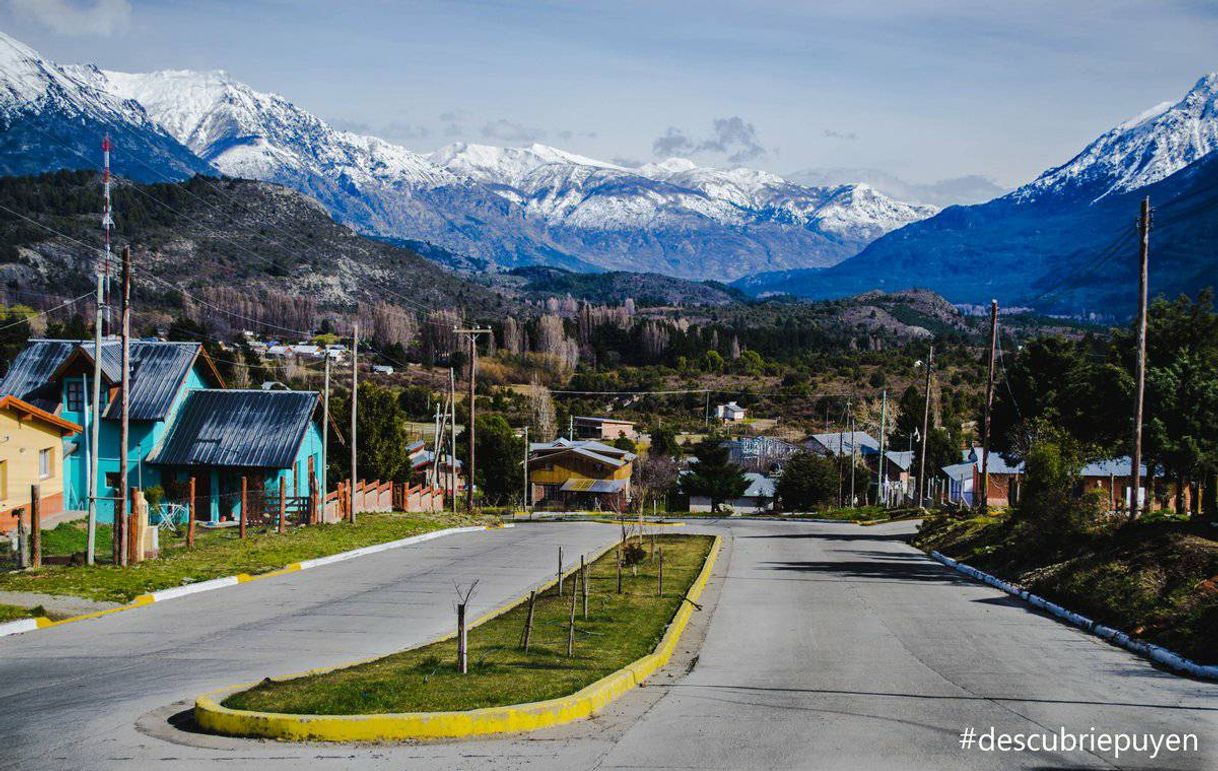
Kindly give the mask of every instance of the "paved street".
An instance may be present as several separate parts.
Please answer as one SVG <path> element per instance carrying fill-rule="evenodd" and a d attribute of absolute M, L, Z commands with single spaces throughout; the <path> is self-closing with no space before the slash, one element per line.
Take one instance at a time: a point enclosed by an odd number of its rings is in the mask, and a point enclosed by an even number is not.
<path fill-rule="evenodd" d="M 608 542 L 618 531 L 598 524 L 544 524 L 443 539 L 369 558 L 184 599 L 102 620 L 0 640 L 0 726 L 7 762 L 18 767 L 132 768 L 172 762 L 183 767 L 594 768 L 955 768 L 1103 767 L 1205 769 L 1218 768 L 1218 685 L 1180 679 L 1012 601 L 997 591 L 959 578 L 902 542 L 910 524 L 878 527 L 741 521 L 690 526 L 724 534 L 728 543 L 674 665 L 593 720 L 523 736 L 442 744 L 349 746 L 299 745 L 198 736 L 173 729 L 165 721 L 193 695 L 214 686 L 358 658 L 427 640 L 451 623 L 452 582 L 483 578 L 476 604 L 487 609 L 550 574 L 559 542 L 574 554 Z M 959 734 L 969 726 L 983 733 L 992 726 L 1000 732 L 1196 733 L 1201 752 L 1115 758 L 1112 753 L 1006 754 L 960 749 Z"/>

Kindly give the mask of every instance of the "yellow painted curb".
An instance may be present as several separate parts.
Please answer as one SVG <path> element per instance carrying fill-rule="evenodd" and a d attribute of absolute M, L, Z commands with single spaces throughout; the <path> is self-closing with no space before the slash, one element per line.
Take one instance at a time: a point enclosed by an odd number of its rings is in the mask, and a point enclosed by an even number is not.
<path fill-rule="evenodd" d="M 716 535 L 701 571 L 686 593 L 687 601 L 680 605 L 660 642 L 652 653 L 568 696 L 539 702 L 455 712 L 392 713 L 377 715 L 306 715 L 237 710 L 224 707 L 220 703 L 230 695 L 256 685 L 249 683 L 220 689 L 198 697 L 195 706 L 195 719 L 204 730 L 222 735 L 290 740 L 314 740 L 343 742 L 451 738 L 533 730 L 562 724 L 588 717 L 643 681 L 669 661 L 694 609 L 693 603 L 699 598 L 709 578 L 722 544 L 722 538 Z M 481 623 L 505 612 L 519 603 L 513 602 L 479 619 Z M 306 673 L 315 674 L 340 668 L 334 667 Z"/>
<path fill-rule="evenodd" d="M 46 617 L 40 617 L 36 618 L 38 629 L 47 628 L 75 622 L 97 618 L 145 606 L 154 603 L 154 598 L 149 594 L 144 594 L 136 597 L 132 602 L 118 607 L 70 617 L 58 620 L 53 620 Z"/>

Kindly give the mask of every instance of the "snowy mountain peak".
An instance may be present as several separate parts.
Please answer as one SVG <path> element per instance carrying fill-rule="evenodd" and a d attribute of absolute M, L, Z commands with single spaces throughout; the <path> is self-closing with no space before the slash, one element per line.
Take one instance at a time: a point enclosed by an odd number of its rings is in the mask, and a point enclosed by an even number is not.
<path fill-rule="evenodd" d="M 691 160 L 684 158 L 672 157 L 658 163 L 648 164 L 640 167 L 639 171 L 646 176 L 659 176 L 690 171 L 699 167 Z"/>
<path fill-rule="evenodd" d="M 1095 201 L 1112 194 L 1130 191 L 1160 181 L 1218 148 L 1218 73 L 1211 73 L 1199 79 L 1180 101 L 1162 103 L 1118 125 L 1100 136 L 1066 164 L 1047 171 L 1034 181 L 1010 194 L 1011 198 L 1019 202 L 1034 201 L 1047 194 L 1076 194 Z"/>

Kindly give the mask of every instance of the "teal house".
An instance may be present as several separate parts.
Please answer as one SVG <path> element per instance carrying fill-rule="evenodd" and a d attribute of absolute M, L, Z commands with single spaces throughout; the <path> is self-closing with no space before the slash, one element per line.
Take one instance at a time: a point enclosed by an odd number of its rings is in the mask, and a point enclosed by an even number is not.
<path fill-rule="evenodd" d="M 278 498 L 280 477 L 286 481 L 288 497 L 308 497 L 311 471 L 321 469 L 321 433 L 313 417 L 320 397 L 314 392 L 228 390 L 205 349 L 198 342 L 131 341 L 128 466 L 128 486 L 144 489 L 160 486 L 168 503 L 187 503 L 190 478 L 196 482 L 195 518 L 215 521 L 240 515 L 242 477 L 247 485 L 247 499 L 260 506 L 270 494 Z M 121 349 L 117 338 L 104 340 L 101 349 L 101 416 L 91 414 L 95 346 L 92 341 L 34 339 L 18 356 L 0 383 L 0 395 L 13 395 L 85 428 L 84 432 L 64 439 L 65 510 L 85 510 L 93 462 L 90 456 L 93 422 L 99 421 L 99 521 L 112 522 L 119 482 L 121 395 Z"/>

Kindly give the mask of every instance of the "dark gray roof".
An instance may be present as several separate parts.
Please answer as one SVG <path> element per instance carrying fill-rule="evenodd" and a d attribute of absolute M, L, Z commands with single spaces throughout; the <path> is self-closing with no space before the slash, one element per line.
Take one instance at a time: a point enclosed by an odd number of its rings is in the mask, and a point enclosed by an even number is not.
<path fill-rule="evenodd" d="M 286 468 L 291 466 L 311 420 L 318 400 L 317 392 L 207 389 L 190 392 L 161 443 L 149 457 L 149 462 L 162 465 Z"/>
<path fill-rule="evenodd" d="M 60 403 L 60 390 L 49 382 L 51 376 L 77 345 L 77 341 L 32 339 L 24 350 L 17 355 L 0 384 L 0 396 L 11 395 L 45 410 L 53 412 Z"/>
<path fill-rule="evenodd" d="M 131 341 L 131 369 L 132 387 L 130 414 L 131 420 L 160 420 L 166 417 L 173 400 L 200 350 L 201 344 L 195 342 Z M 27 346 L 16 358 L 0 385 L 0 395 L 13 395 L 48 411 L 55 411 L 60 402 L 59 389 L 50 380 L 72 353 L 77 353 L 92 365 L 94 344 L 91 340 L 66 340 L 32 339 Z M 102 372 L 107 381 L 116 384 L 121 380 L 121 345 L 113 338 L 102 341 Z M 103 418 L 118 419 L 121 411 L 120 399 L 115 398 L 107 407 Z"/>
<path fill-rule="evenodd" d="M 201 344 L 196 342 L 131 341 L 131 390 L 129 414 L 131 420 L 162 420 L 167 416 L 172 402 L 198 354 Z M 115 397 L 108 406 L 103 417 L 109 419 L 119 419 L 121 412 L 121 398 Z M 111 353 L 108 348 L 103 348 L 103 369 Z"/>

